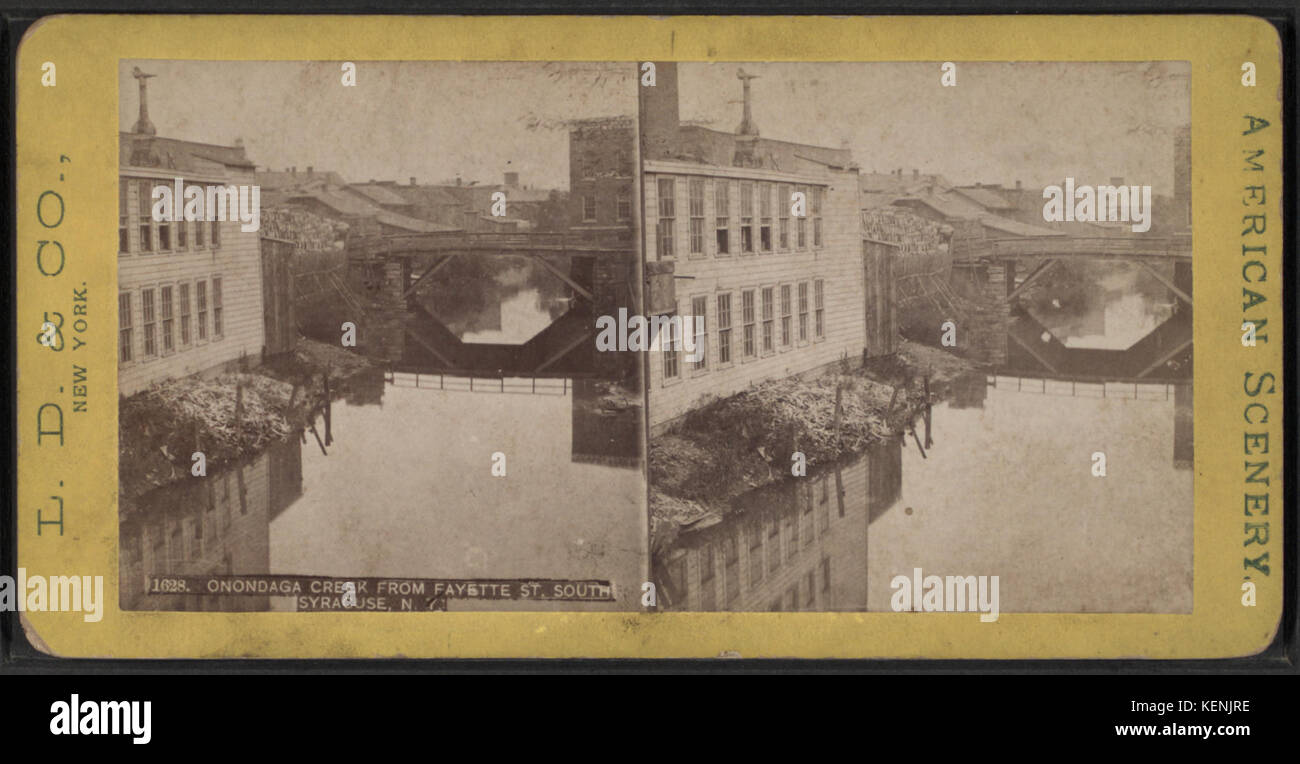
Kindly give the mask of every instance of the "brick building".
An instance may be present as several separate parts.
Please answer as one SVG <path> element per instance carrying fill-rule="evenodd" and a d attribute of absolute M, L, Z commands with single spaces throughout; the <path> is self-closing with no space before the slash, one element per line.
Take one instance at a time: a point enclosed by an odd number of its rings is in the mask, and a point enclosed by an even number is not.
<path fill-rule="evenodd" d="M 676 419 L 713 398 L 729 396 L 762 381 L 820 370 L 845 358 L 858 363 L 866 350 L 864 270 L 858 172 L 849 151 L 762 138 L 750 115 L 750 77 L 741 72 L 745 98 L 744 117 L 735 134 L 679 123 L 676 64 L 658 63 L 656 86 L 641 88 L 641 131 L 644 181 L 645 251 L 650 272 L 671 270 L 671 276 L 655 281 L 650 299 L 652 309 L 703 318 L 694 334 L 703 356 L 693 361 L 682 351 L 652 352 L 648 379 L 652 432 L 661 432 Z M 791 205 L 797 191 L 806 198 L 806 216 L 794 216 Z"/>
<path fill-rule="evenodd" d="M 148 118 L 145 79 L 140 77 L 140 117 L 130 133 L 120 133 L 118 284 L 119 395 L 128 396 L 160 380 L 219 370 L 244 358 L 253 363 L 260 361 L 265 341 L 261 257 L 259 232 L 243 232 L 237 214 L 229 221 L 158 222 L 152 219 L 152 188 L 157 185 L 171 185 L 180 177 L 185 185 L 218 186 L 254 184 L 254 166 L 241 146 L 222 146 L 158 137 Z"/>

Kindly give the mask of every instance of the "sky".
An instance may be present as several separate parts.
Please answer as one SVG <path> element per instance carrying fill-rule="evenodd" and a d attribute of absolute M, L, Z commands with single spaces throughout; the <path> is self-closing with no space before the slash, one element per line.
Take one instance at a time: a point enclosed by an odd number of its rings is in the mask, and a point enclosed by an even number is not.
<path fill-rule="evenodd" d="M 849 148 L 863 171 L 940 173 L 957 184 L 980 182 L 1039 187 L 1073 176 L 1079 184 L 1097 185 L 1117 176 L 1167 195 L 1173 186 L 1173 131 L 1189 122 L 1190 68 L 1185 62 L 1091 63 L 957 63 L 957 86 L 940 86 L 940 63 L 686 63 L 678 66 L 681 120 L 733 132 L 741 118 L 740 67 L 753 75 L 753 116 L 763 137 Z M 386 180 L 436 182 L 456 177 L 494 184 L 506 170 L 518 171 L 524 185 L 565 189 L 568 183 L 567 119 L 636 114 L 636 63 L 410 62 L 358 62 L 356 88 L 341 85 L 341 62 L 123 61 L 119 69 L 121 130 L 131 130 L 139 109 L 132 66 L 159 76 L 149 80 L 150 116 L 160 135 L 226 145 L 242 138 L 250 159 L 262 167 L 335 170 L 351 181 Z"/>
<path fill-rule="evenodd" d="M 457 177 L 499 184 L 505 171 L 519 171 L 522 185 L 567 189 L 569 173 L 567 119 L 636 114 L 635 64 L 555 63 L 357 62 L 356 87 L 342 86 L 342 62 L 122 61 L 119 67 L 119 129 L 130 131 L 138 116 L 138 87 L 131 71 L 136 66 L 157 77 L 148 80 L 149 115 L 160 136 L 227 145 L 242 138 L 249 158 L 260 167 L 334 170 L 349 181 L 418 179 L 423 184 Z"/>
<path fill-rule="evenodd" d="M 955 184 L 1023 182 L 1037 188 L 1071 177 L 1093 186 L 1120 175 L 1129 183 L 1153 186 L 1154 193 L 1170 194 L 1173 180 L 1173 133 L 1190 121 L 1190 66 L 1184 62 L 1094 63 L 984 63 L 956 61 L 957 86 L 941 87 L 941 63 L 691 63 L 678 65 L 680 119 L 731 132 L 741 123 L 742 89 L 736 70 L 760 76 L 751 81 L 754 120 L 762 136 L 838 148 L 847 145 L 863 171 L 939 173 Z"/>

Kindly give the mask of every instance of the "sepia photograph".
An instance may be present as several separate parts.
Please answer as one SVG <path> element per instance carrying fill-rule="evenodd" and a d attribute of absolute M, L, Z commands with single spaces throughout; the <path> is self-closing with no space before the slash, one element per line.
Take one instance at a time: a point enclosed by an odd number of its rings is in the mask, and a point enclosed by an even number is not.
<path fill-rule="evenodd" d="M 651 548 L 660 608 L 687 611 L 814 611 L 967 612 L 995 622 L 1001 613 L 1191 613 L 1193 573 L 1192 305 L 1190 67 L 1186 62 L 958 62 L 904 63 L 653 63 L 639 90 L 647 299 L 651 313 L 684 317 L 677 345 L 650 354 L 647 373 Z"/>
<path fill-rule="evenodd" d="M 638 610 L 648 566 L 642 365 L 637 354 L 596 352 L 596 316 L 642 312 L 636 215 L 636 66 L 630 63 L 121 60 L 119 69 L 118 314 L 120 605 L 125 610 L 259 611 Z"/>

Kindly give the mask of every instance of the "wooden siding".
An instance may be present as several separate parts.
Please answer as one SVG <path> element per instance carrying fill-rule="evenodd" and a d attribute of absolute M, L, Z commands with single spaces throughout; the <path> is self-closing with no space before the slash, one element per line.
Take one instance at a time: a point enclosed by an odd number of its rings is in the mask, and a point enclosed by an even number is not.
<path fill-rule="evenodd" d="M 824 246 L 813 246 L 813 225 L 810 194 L 807 249 L 797 249 L 797 219 L 790 218 L 790 247 L 779 250 L 779 209 L 781 205 L 780 180 L 785 179 L 793 188 L 811 186 L 810 175 L 681 164 L 680 173 L 669 163 L 654 163 L 645 176 L 645 249 L 647 261 L 661 260 L 657 246 L 660 177 L 673 179 L 676 205 L 673 245 L 676 277 L 675 287 L 679 315 L 688 315 L 694 297 L 706 297 L 708 330 L 707 369 L 694 370 L 683 354 L 677 378 L 665 380 L 663 355 L 655 351 L 650 357 L 649 402 L 651 427 L 660 430 L 671 421 L 717 397 L 724 397 L 764 381 L 808 372 L 847 357 L 856 364 L 861 359 L 865 341 L 862 248 L 856 171 L 825 170 L 816 180 L 826 189 L 823 204 Z M 741 180 L 773 182 L 773 252 L 740 253 L 739 216 Z M 698 255 L 689 253 L 689 179 L 701 172 L 712 173 L 704 178 L 704 251 Z M 715 235 L 715 183 L 729 181 L 730 254 L 719 255 Z M 717 295 L 732 293 L 732 361 L 728 364 L 718 364 Z M 776 307 L 775 350 L 769 354 L 761 352 L 761 289 L 774 286 Z M 757 357 L 746 359 L 743 354 L 742 290 L 755 290 Z M 780 349 L 780 286 L 791 286 L 794 318 L 791 348 Z M 798 342 L 798 283 L 807 281 L 809 293 L 809 341 Z M 815 340 L 815 286 L 816 279 L 825 281 L 825 339 Z M 761 211 L 757 197 L 754 204 L 756 222 Z M 760 248 L 756 231 L 755 250 Z"/>
<path fill-rule="evenodd" d="M 191 226 L 185 251 L 139 252 L 139 195 L 148 176 L 159 177 L 156 171 L 137 176 L 124 167 L 121 178 L 129 180 L 128 193 L 130 252 L 118 254 L 118 293 L 131 292 L 133 336 L 132 360 L 118 365 L 119 395 L 129 396 L 161 380 L 206 372 L 246 356 L 250 364 L 259 363 L 265 341 L 259 232 L 242 232 L 238 220 L 220 223 L 220 246 L 213 250 L 209 236 L 204 237 L 204 248 L 196 248 L 195 232 Z M 161 331 L 161 287 L 172 286 L 176 306 L 175 350 L 165 353 L 160 335 L 154 357 L 145 357 L 141 291 L 154 288 L 159 331 Z M 208 282 L 208 338 L 200 342 L 195 324 L 188 347 L 180 341 L 179 285 L 188 283 L 193 321 L 198 322 L 196 282 L 202 280 Z M 212 335 L 212 277 L 222 279 L 223 332 L 219 338 Z M 232 171 L 222 183 L 251 185 L 254 181 L 252 171 Z M 176 244 L 175 227 L 173 223 L 173 246 Z M 170 183 L 158 178 L 157 183 Z"/>

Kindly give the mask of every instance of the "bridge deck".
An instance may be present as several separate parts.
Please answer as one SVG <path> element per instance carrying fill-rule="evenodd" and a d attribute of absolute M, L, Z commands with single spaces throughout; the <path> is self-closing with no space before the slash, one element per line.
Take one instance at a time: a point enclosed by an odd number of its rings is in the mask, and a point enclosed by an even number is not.
<path fill-rule="evenodd" d="M 1013 238 L 972 240 L 965 242 L 954 253 L 955 260 L 1000 259 L 1012 259 L 1028 257 L 1062 257 L 1140 260 L 1192 260 L 1191 238 L 1184 236 L 1150 238 L 1136 237 L 1067 237 L 1041 236 Z"/>
<path fill-rule="evenodd" d="M 348 252 L 354 256 L 379 257 L 396 255 L 403 256 L 443 253 L 523 256 L 548 254 L 594 256 L 628 256 L 635 253 L 635 242 L 628 237 L 616 234 L 582 235 L 559 233 L 492 233 L 440 232 L 427 234 L 406 234 L 359 238 L 348 242 Z"/>

